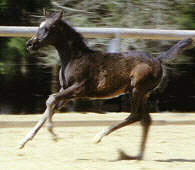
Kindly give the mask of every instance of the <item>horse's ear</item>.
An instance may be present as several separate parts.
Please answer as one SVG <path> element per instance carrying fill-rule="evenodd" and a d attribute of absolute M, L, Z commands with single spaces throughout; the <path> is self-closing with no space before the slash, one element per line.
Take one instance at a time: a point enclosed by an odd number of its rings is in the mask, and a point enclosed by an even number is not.
<path fill-rule="evenodd" d="M 61 10 L 59 14 L 57 14 L 56 21 L 57 21 L 61 20 L 64 14 L 64 10 Z"/>
<path fill-rule="evenodd" d="M 43 8 L 43 14 L 47 19 L 49 17 L 49 13 L 47 12 L 45 8 Z"/>

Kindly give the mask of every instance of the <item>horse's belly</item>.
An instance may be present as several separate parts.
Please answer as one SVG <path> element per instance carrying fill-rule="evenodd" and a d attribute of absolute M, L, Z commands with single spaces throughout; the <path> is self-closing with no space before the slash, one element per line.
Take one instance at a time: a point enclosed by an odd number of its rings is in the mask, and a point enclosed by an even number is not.
<path fill-rule="evenodd" d="M 111 70 L 103 69 L 91 79 L 89 89 L 87 89 L 89 96 L 93 96 L 93 98 L 99 98 L 103 99 L 112 98 L 119 96 L 127 92 L 128 89 L 130 85 L 130 80 L 129 76 L 128 71 L 114 69 L 114 66 Z"/>
<path fill-rule="evenodd" d="M 92 89 L 94 90 L 89 91 L 90 93 L 89 97 L 90 95 L 92 98 L 99 99 L 107 99 L 117 97 L 121 95 L 126 93 L 129 86 L 129 83 L 123 82 L 125 81 L 121 82 L 108 82 L 110 83 L 102 81 L 97 84 L 96 88 Z"/>

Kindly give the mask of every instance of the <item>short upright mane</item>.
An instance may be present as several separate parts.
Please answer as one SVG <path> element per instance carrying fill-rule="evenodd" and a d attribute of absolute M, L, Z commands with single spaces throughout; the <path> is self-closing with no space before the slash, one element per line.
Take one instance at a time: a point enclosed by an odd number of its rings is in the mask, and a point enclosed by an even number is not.
<path fill-rule="evenodd" d="M 67 32 L 68 30 L 69 36 L 70 34 L 73 35 L 78 38 L 77 40 L 83 41 L 84 40 L 83 36 L 72 27 L 66 22 L 63 20 L 61 20 L 61 22 L 64 26 L 64 30 L 65 28 Z"/>

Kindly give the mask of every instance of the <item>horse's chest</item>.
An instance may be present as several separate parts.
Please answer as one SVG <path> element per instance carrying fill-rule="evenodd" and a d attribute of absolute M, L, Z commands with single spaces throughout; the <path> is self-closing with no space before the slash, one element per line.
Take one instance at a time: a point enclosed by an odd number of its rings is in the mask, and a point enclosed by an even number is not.
<path fill-rule="evenodd" d="M 77 63 L 79 64 L 75 63 L 72 63 L 74 64 L 68 64 L 65 70 L 65 74 L 64 72 L 65 76 L 66 82 L 69 83 L 73 81 L 75 82 L 76 81 L 81 81 L 87 78 L 88 76 L 88 71 L 87 66 L 83 64 L 84 65 Z"/>

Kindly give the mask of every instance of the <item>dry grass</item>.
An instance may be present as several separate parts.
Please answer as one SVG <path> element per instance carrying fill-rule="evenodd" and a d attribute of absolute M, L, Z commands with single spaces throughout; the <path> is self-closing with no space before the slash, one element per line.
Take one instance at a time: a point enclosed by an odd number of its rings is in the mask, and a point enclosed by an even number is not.
<path fill-rule="evenodd" d="M 119 148 L 132 155 L 136 155 L 138 151 L 141 134 L 141 130 L 140 126 L 130 126 L 119 130 L 109 136 L 105 137 L 101 143 L 96 145 L 91 142 L 95 134 L 100 131 L 103 127 L 57 127 L 55 130 L 61 139 L 57 142 L 53 141 L 45 128 L 41 129 L 33 141 L 28 143 L 23 150 L 17 149 L 18 144 L 30 129 L 31 128 L 0 128 L 0 170 L 22 170 L 26 169 L 33 170 L 63 170 L 65 169 L 70 170 L 87 169 L 91 170 L 95 169 L 100 170 L 116 170 L 122 169 L 143 170 L 150 169 L 154 170 L 165 169 L 169 170 L 174 168 L 175 170 L 182 169 L 188 170 L 191 169 L 195 169 L 195 144 L 194 140 L 195 136 L 195 124 L 188 125 L 187 121 L 195 120 L 195 114 L 171 114 L 163 113 L 161 114 L 153 114 L 153 119 L 156 120 L 186 121 L 183 125 L 152 126 L 147 146 L 145 158 L 143 161 L 133 161 L 117 160 L 118 153 L 117 151 Z M 53 120 L 117 120 L 125 118 L 127 114 L 109 114 L 103 115 L 93 114 L 57 114 Z M 15 116 L 7 115 L 0 115 L 0 121 L 33 121 L 39 119 L 40 115 Z"/>

